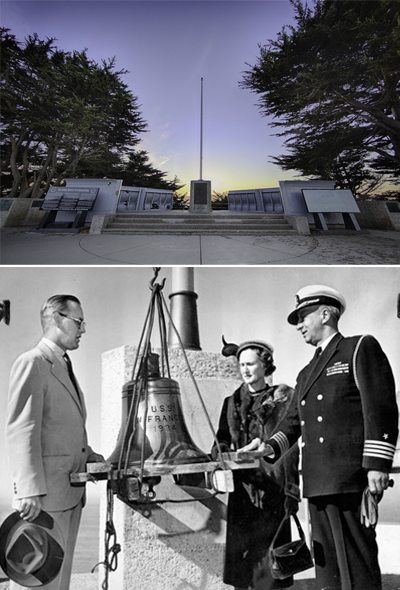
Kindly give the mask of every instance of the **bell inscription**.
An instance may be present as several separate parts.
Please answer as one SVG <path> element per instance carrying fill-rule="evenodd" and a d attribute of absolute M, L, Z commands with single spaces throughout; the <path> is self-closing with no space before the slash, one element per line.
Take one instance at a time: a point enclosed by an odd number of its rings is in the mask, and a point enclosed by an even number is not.
<path fill-rule="evenodd" d="M 180 464 L 206 462 L 210 461 L 209 457 L 197 447 L 191 438 L 184 420 L 178 383 L 172 379 L 158 376 L 151 376 L 147 382 L 147 396 L 142 392 L 138 405 L 136 419 L 128 420 L 129 410 L 137 393 L 135 380 L 124 385 L 122 395 L 122 425 L 116 448 L 108 460 L 115 465 L 134 467 L 140 467 L 143 458 L 145 467 L 156 466 L 166 464 Z M 129 457 L 125 448 L 129 440 Z"/>

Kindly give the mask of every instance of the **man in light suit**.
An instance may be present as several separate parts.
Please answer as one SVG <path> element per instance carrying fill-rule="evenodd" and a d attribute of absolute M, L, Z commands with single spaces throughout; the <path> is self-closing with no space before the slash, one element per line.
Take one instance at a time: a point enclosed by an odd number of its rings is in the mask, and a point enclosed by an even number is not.
<path fill-rule="evenodd" d="M 79 299 L 71 295 L 56 295 L 49 298 L 42 307 L 40 314 L 43 336 L 37 346 L 18 357 L 11 370 L 6 430 L 6 437 L 14 485 L 14 498 L 13 505 L 23 518 L 30 522 L 38 516 L 41 510 L 48 512 L 58 524 L 63 534 L 65 555 L 61 571 L 55 580 L 45 587 L 49 590 L 67 590 L 69 586 L 73 556 L 82 510 L 85 500 L 85 486 L 71 486 L 69 474 L 84 471 L 87 462 L 104 461 L 103 457 L 95 453 L 88 444 L 85 426 L 86 412 L 83 395 L 74 375 L 66 351 L 78 349 L 85 327 L 83 312 Z M 10 590 L 23 587 L 11 581 Z"/>
<path fill-rule="evenodd" d="M 322 285 L 311 285 L 300 290 L 296 297 L 296 306 L 287 319 L 302 335 L 306 343 L 316 347 L 316 353 L 311 361 L 298 375 L 293 403 L 279 431 L 266 441 L 258 441 L 252 446 L 265 456 L 265 460 L 275 462 L 302 436 L 303 495 L 309 499 L 317 583 L 318 590 L 382 590 L 375 530 L 360 518 L 363 493 L 366 487 L 378 502 L 389 485 L 389 475 L 395 451 L 398 434 L 398 412 L 393 374 L 387 358 L 377 340 L 371 335 L 344 337 L 338 332 L 338 321 L 346 306 L 343 296 L 336 289 Z"/>

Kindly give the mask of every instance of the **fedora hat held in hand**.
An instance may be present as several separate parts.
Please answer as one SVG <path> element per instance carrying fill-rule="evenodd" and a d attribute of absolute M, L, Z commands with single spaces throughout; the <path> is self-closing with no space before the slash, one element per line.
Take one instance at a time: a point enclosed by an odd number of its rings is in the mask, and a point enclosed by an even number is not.
<path fill-rule="evenodd" d="M 63 561 L 64 553 L 63 547 L 64 543 L 61 531 L 49 513 L 41 511 L 38 517 L 32 523 L 22 519 L 18 511 L 11 514 L 3 523 L 0 528 L 0 564 L 6 575 L 12 580 L 23 586 L 32 587 L 38 587 L 46 585 L 56 578 L 60 570 Z"/>

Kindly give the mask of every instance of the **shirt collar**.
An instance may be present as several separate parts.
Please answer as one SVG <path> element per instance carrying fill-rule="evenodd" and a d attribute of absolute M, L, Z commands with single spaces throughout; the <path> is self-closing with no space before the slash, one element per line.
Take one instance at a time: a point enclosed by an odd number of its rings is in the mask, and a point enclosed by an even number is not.
<path fill-rule="evenodd" d="M 63 358 L 64 352 L 64 350 L 51 340 L 45 337 L 42 337 L 42 342 L 44 342 L 52 351 L 58 358 Z"/>
<path fill-rule="evenodd" d="M 338 332 L 336 332 L 332 334 L 321 343 L 317 346 L 320 348 L 321 348 L 321 352 L 324 351 L 330 342 Z"/>

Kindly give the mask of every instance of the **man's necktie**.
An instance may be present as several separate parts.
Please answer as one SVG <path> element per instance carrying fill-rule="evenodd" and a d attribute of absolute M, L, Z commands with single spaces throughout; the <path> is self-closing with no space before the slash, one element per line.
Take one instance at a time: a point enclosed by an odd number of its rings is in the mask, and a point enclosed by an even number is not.
<path fill-rule="evenodd" d="M 317 347 L 315 352 L 314 357 L 317 360 L 318 359 L 322 351 L 322 348 L 321 347 Z"/>
<path fill-rule="evenodd" d="M 321 354 L 322 350 L 321 346 L 316 348 L 315 353 L 311 361 L 310 362 L 310 368 L 311 366 L 313 367 L 317 362 Z"/>
<path fill-rule="evenodd" d="M 66 363 L 69 376 L 78 396 L 79 401 L 80 397 L 79 388 L 77 384 L 77 380 L 76 379 L 73 371 L 71 359 L 67 353 L 64 353 L 63 357 Z"/>

